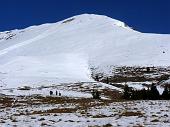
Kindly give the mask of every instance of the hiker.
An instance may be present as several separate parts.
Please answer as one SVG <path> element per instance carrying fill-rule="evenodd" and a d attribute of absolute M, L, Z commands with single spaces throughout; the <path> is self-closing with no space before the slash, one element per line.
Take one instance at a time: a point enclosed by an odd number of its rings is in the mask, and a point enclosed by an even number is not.
<path fill-rule="evenodd" d="M 59 96 L 61 96 L 61 93 L 59 91 Z"/>
<path fill-rule="evenodd" d="M 50 95 L 53 95 L 53 91 L 50 91 Z"/>
<path fill-rule="evenodd" d="M 109 84 L 109 78 L 107 76 L 106 80 L 106 84 Z"/>
<path fill-rule="evenodd" d="M 58 91 L 56 89 L 56 95 L 58 95 Z"/>

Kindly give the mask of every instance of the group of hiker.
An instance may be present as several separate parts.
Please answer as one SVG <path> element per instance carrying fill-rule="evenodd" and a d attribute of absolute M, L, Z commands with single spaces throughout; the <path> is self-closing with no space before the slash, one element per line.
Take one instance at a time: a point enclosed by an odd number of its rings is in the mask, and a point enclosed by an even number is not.
<path fill-rule="evenodd" d="M 60 92 L 56 90 L 55 93 L 56 96 L 61 96 L 61 93 Z M 50 94 L 51 96 L 55 94 L 54 93 L 53 91 L 50 91 Z"/>
<path fill-rule="evenodd" d="M 100 94 L 98 90 L 94 90 L 93 89 L 92 94 L 93 99 L 100 99 Z M 61 93 L 60 92 L 56 90 L 55 93 L 55 95 L 53 91 L 50 91 L 50 96 L 54 95 L 59 96 L 61 96 Z"/>

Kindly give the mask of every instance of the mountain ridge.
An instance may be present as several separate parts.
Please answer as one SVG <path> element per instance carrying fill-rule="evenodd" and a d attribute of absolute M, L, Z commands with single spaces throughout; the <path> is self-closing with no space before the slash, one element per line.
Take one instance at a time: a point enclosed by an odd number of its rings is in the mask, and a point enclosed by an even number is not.
<path fill-rule="evenodd" d="M 22 84 L 44 84 L 64 82 L 94 81 L 91 77 L 91 67 L 99 68 L 102 72 L 109 71 L 107 66 L 124 66 L 122 65 L 131 66 L 169 66 L 170 60 L 168 59 L 170 55 L 170 35 L 150 34 L 143 33 L 133 30 L 122 22 L 105 16 L 90 14 L 84 14 L 76 16 L 55 23 L 49 24 L 45 24 L 38 26 L 33 26 L 20 30 L 15 30 L 1 33 L 0 36 L 0 73 L 0 79 L 4 84 L 11 85 L 12 83 L 17 85 Z"/>

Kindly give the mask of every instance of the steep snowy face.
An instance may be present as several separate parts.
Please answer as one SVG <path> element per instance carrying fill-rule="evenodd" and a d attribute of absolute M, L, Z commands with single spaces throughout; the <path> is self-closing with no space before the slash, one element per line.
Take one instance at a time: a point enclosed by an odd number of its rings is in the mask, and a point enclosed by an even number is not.
<path fill-rule="evenodd" d="M 170 57 L 170 35 L 147 34 L 138 32 L 132 29 L 122 22 L 105 16 L 90 14 L 82 14 L 84 15 L 75 16 L 59 22 L 51 24 L 45 24 L 38 26 L 34 26 L 21 30 L 15 30 L 3 32 L 0 33 L 0 87 L 9 86 L 14 87 L 18 85 L 36 84 L 42 84 L 66 82 L 91 81 L 89 67 L 98 67 L 104 69 L 105 66 L 116 65 L 128 65 L 132 66 L 134 65 L 151 66 L 156 65 L 162 66 L 170 64 L 169 55 Z"/>

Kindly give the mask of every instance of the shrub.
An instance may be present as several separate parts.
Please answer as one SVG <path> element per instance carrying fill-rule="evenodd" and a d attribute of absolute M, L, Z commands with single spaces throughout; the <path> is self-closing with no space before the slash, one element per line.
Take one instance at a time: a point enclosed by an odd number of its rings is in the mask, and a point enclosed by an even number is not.
<path fill-rule="evenodd" d="M 100 95 L 99 91 L 95 90 L 93 90 L 92 93 L 93 99 L 100 99 Z"/>

